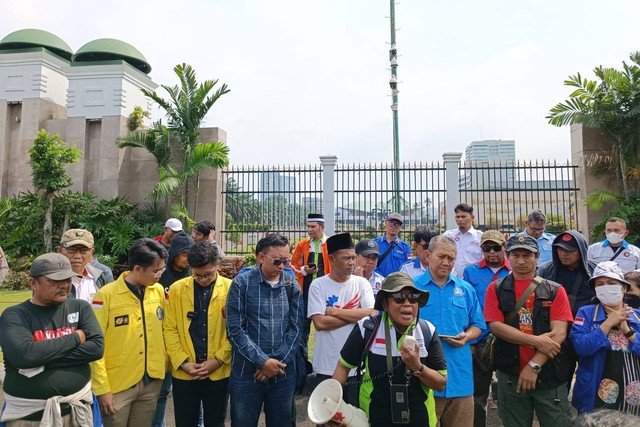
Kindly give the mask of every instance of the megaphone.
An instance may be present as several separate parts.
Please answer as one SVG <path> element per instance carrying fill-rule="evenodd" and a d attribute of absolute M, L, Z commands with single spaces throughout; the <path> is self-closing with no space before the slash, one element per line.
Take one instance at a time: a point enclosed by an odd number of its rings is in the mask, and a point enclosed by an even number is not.
<path fill-rule="evenodd" d="M 324 424 L 332 420 L 350 427 L 370 427 L 366 413 L 360 409 L 346 403 L 342 400 L 343 394 L 342 385 L 337 381 L 333 379 L 327 379 L 319 384 L 315 389 L 311 395 L 308 404 L 308 415 L 310 420 L 316 424 Z"/>

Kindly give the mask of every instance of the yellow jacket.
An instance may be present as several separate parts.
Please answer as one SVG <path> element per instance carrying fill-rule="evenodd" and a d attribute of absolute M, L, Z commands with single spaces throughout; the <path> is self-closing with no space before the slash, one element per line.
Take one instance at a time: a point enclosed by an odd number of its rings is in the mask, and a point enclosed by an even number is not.
<path fill-rule="evenodd" d="M 178 368 L 187 358 L 189 362 L 195 362 L 195 351 L 189 331 L 191 320 L 186 314 L 194 311 L 194 288 L 197 284 L 191 276 L 173 283 L 169 290 L 169 299 L 167 307 L 167 314 L 164 325 L 164 339 L 172 370 L 172 376 L 182 380 L 192 380 L 191 376 Z M 212 372 L 208 378 L 214 381 L 229 377 L 231 370 L 231 346 L 228 340 L 226 330 L 226 299 L 232 281 L 218 274 L 213 290 L 208 310 L 208 341 L 207 352 L 209 360 L 216 357 L 223 362 L 222 366 Z"/>
<path fill-rule="evenodd" d="M 107 393 L 117 393 L 133 386 L 143 378 L 146 363 L 149 376 L 156 379 L 163 379 L 165 374 L 165 351 L 162 330 L 165 302 L 164 288 L 157 283 L 146 288 L 142 303 L 129 289 L 124 280 L 129 273 L 125 272 L 115 281 L 100 288 L 94 297 L 92 307 L 104 334 L 105 350 L 103 358 L 91 363 L 92 377 L 92 390 L 98 396 Z M 144 315 L 140 306 L 144 305 Z"/>

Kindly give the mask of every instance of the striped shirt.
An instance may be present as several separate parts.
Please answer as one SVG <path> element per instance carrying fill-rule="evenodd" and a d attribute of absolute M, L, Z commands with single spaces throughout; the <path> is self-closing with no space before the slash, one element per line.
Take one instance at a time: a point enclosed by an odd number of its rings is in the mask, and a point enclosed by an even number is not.
<path fill-rule="evenodd" d="M 278 283 L 273 286 L 266 281 L 258 265 L 246 273 L 238 276 L 232 282 L 227 299 L 226 312 L 227 334 L 232 347 L 232 375 L 251 376 L 270 358 L 276 359 L 286 364 L 292 364 L 301 338 L 301 326 L 304 316 L 301 291 L 297 281 L 288 274 L 282 274 Z M 287 282 L 292 286 L 291 300 L 289 300 L 285 286 Z"/>

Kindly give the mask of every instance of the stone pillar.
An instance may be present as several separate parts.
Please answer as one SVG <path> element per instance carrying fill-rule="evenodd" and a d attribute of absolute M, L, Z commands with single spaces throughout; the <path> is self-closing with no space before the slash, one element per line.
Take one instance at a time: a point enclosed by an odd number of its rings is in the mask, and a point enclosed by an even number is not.
<path fill-rule="evenodd" d="M 224 201 L 222 192 L 226 183 L 224 182 L 221 169 L 212 169 L 208 168 L 200 174 L 200 190 L 198 196 L 198 205 L 196 206 L 196 196 L 194 191 L 190 192 L 189 210 L 196 221 L 207 220 L 211 221 L 216 226 L 216 230 L 221 230 L 225 229 Z M 201 142 L 211 142 L 218 141 L 226 144 L 227 140 L 227 134 L 225 130 L 217 128 L 200 128 L 199 132 Z"/>
<path fill-rule="evenodd" d="M 443 153 L 443 157 L 445 168 L 445 172 L 446 176 L 445 180 L 446 192 L 446 205 L 445 228 L 453 228 L 455 224 L 455 216 L 454 207 L 460 203 L 459 180 L 459 170 L 462 153 L 460 152 L 449 152 Z"/>
<path fill-rule="evenodd" d="M 334 195 L 335 188 L 334 175 L 335 167 L 337 164 L 337 156 L 332 155 L 319 156 L 323 170 L 323 213 L 325 220 L 325 234 L 328 236 L 332 236 L 335 232 L 335 202 Z"/>
<path fill-rule="evenodd" d="M 594 226 L 608 210 L 614 207 L 614 204 L 605 204 L 602 209 L 595 211 L 587 209 L 584 203 L 587 196 L 591 193 L 604 190 L 609 191 L 617 191 L 617 189 L 611 186 L 610 176 L 597 177 L 593 175 L 593 168 L 587 165 L 586 159 L 591 155 L 605 151 L 610 149 L 610 144 L 604 131 L 599 128 L 591 128 L 580 125 L 571 125 L 571 144 L 572 164 L 578 166 L 574 177 L 576 187 L 579 188 L 576 207 L 579 230 L 590 240 L 590 233 Z"/>

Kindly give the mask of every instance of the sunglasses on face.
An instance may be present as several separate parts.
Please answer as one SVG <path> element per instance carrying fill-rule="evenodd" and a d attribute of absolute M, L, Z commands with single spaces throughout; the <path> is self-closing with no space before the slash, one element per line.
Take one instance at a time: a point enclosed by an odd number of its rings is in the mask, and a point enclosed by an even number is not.
<path fill-rule="evenodd" d="M 290 259 L 275 259 L 272 257 L 266 254 L 263 254 L 267 257 L 272 260 L 273 265 L 276 266 L 284 265 L 285 267 L 289 265 L 291 261 Z"/>
<path fill-rule="evenodd" d="M 502 250 L 502 246 L 495 245 L 484 245 L 481 247 L 483 251 L 488 253 L 492 251 L 498 253 L 496 252 L 500 252 Z"/>
<path fill-rule="evenodd" d="M 398 293 L 393 293 L 389 296 L 398 304 L 403 304 L 407 299 L 412 304 L 418 303 L 421 295 L 420 293 L 410 293 L 406 294 L 401 292 L 396 292 Z"/>
<path fill-rule="evenodd" d="M 394 227 L 400 227 L 402 224 L 403 223 L 393 220 L 389 221 L 387 221 L 388 225 Z"/>

